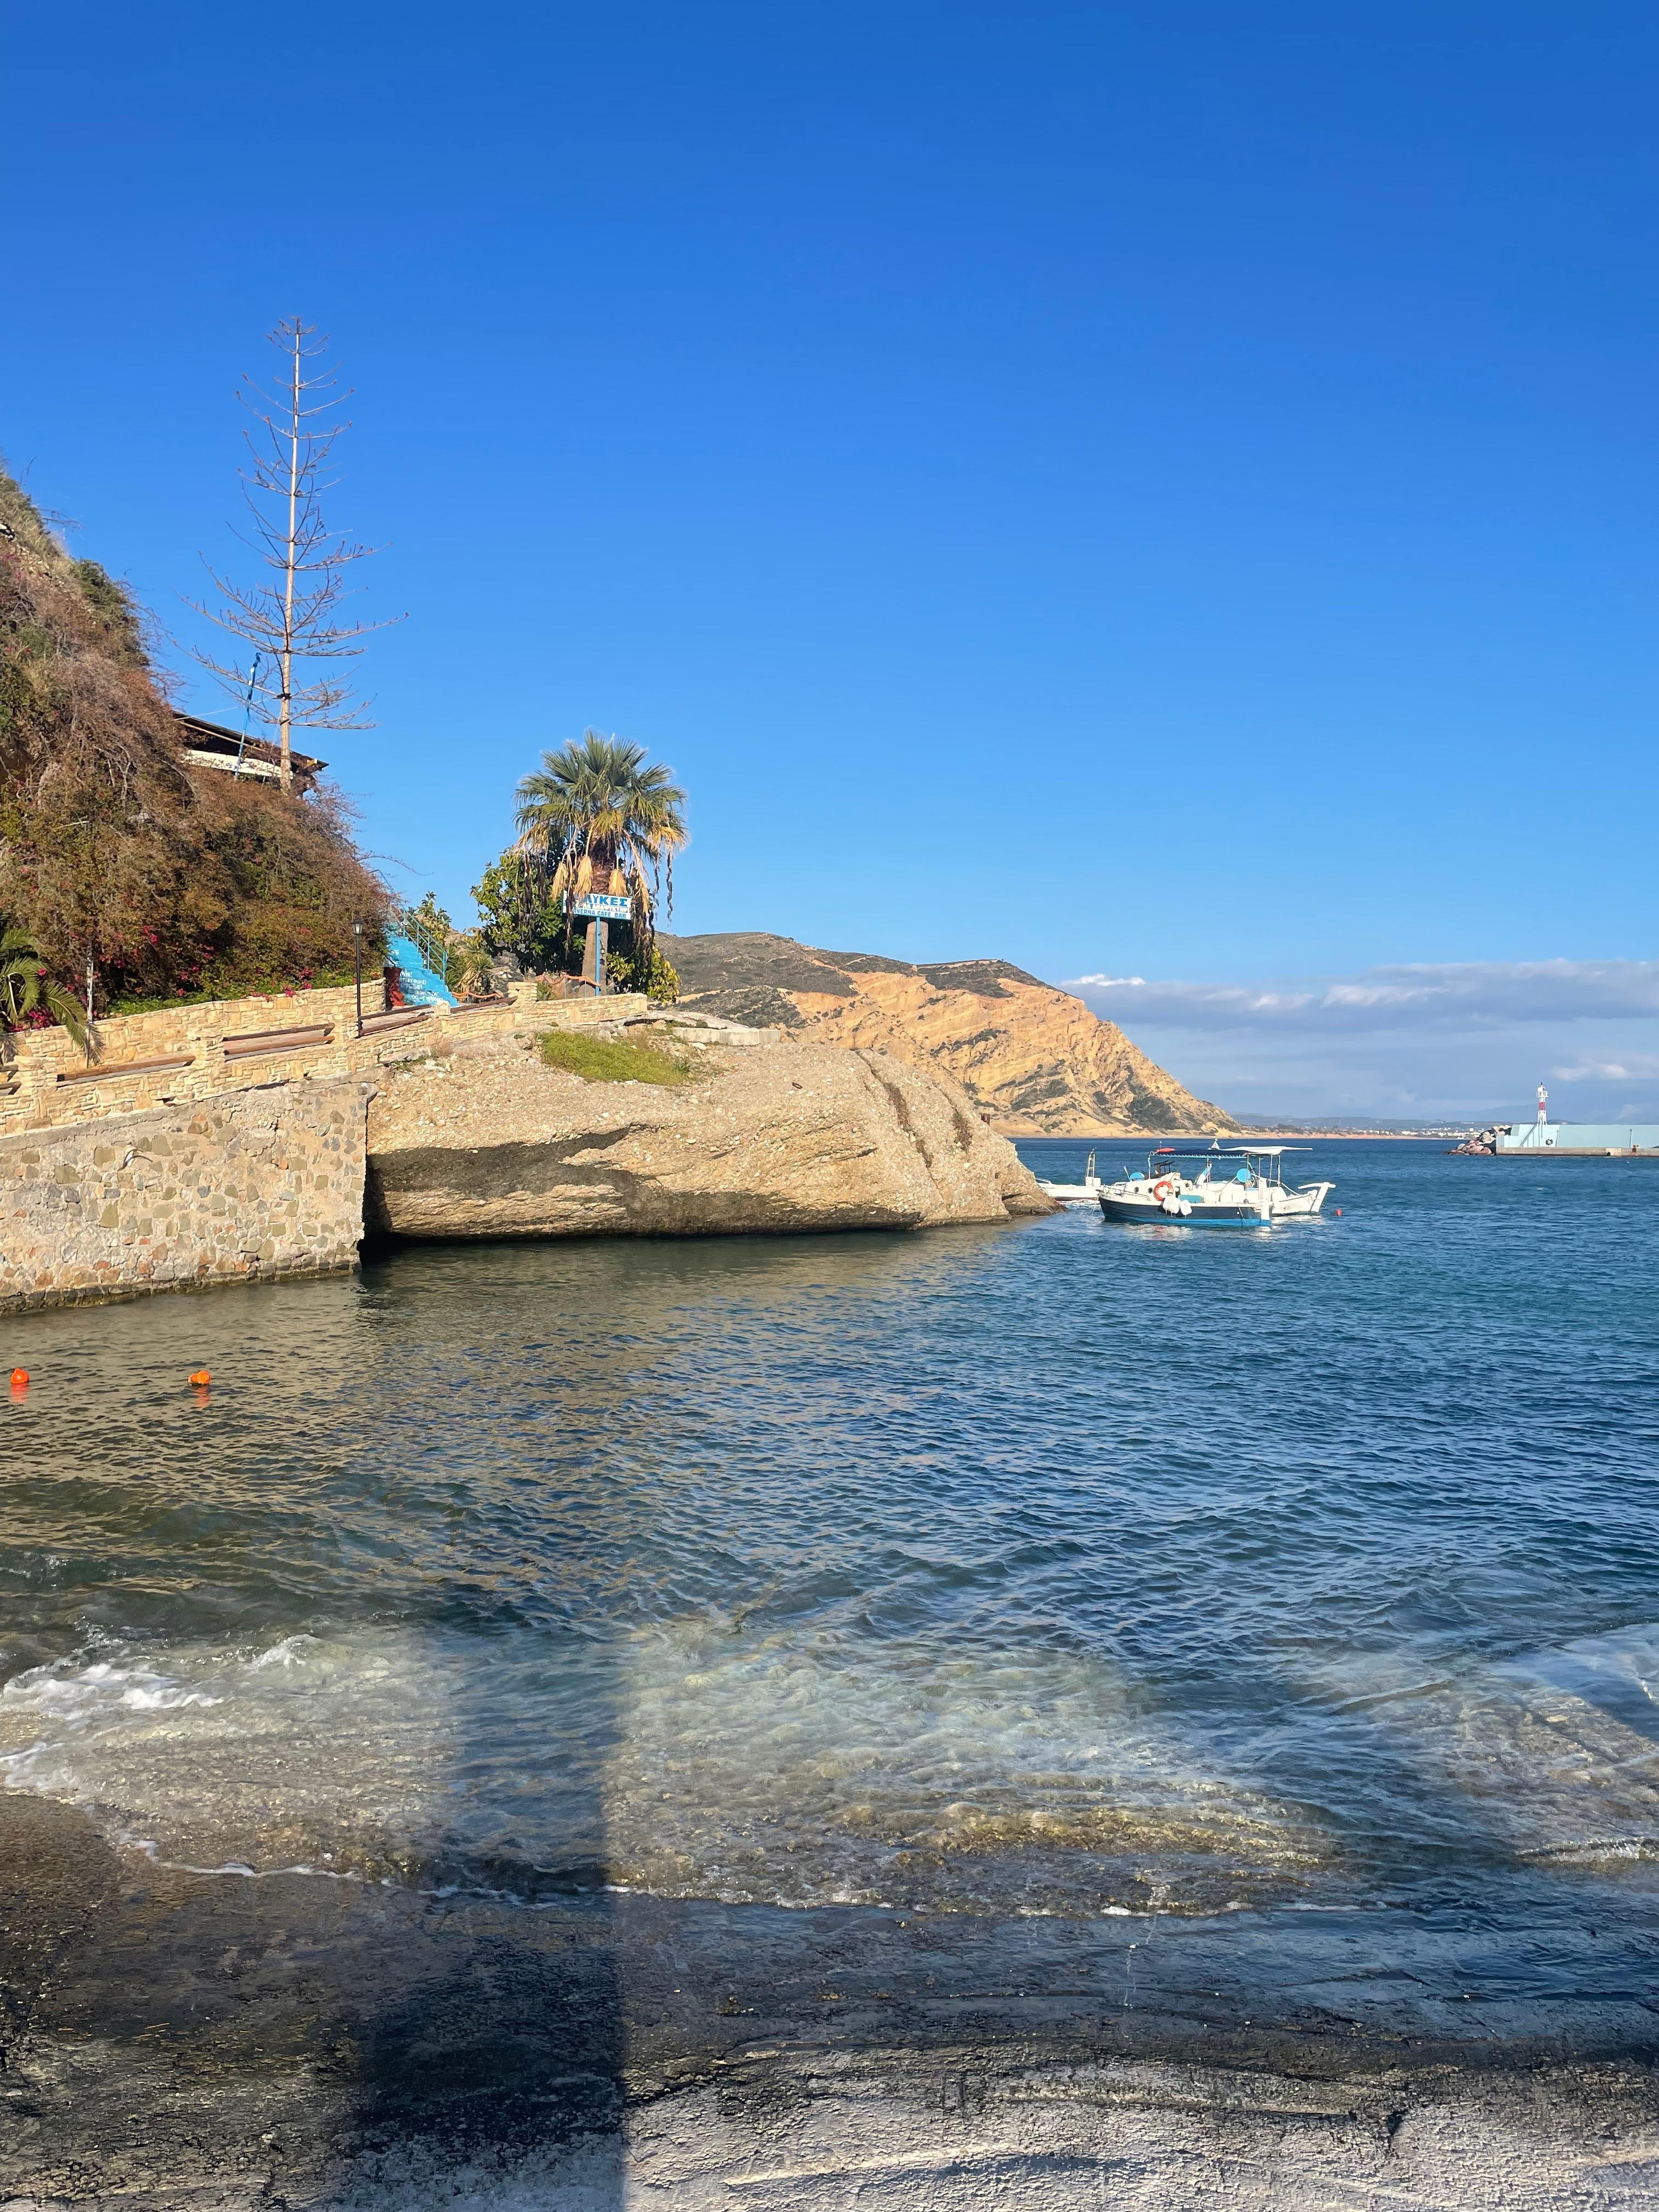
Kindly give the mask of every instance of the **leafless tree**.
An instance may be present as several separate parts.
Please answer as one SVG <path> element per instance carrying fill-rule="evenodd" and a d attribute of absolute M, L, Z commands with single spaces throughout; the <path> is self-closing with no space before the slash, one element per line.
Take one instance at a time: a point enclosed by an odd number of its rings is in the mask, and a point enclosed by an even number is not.
<path fill-rule="evenodd" d="M 240 471 L 252 532 L 242 538 L 272 574 L 244 589 L 204 561 L 223 603 L 188 602 L 199 613 L 255 650 L 248 670 L 198 651 L 193 656 L 280 735 L 282 786 L 291 788 L 291 741 L 294 729 L 362 730 L 374 726 L 348 686 L 325 671 L 308 682 L 295 682 L 295 663 L 338 661 L 362 654 L 363 638 L 386 623 L 343 621 L 340 611 L 350 566 L 376 550 L 336 536 L 324 521 L 321 500 L 337 480 L 329 475 L 333 442 L 350 423 L 329 417 L 352 394 L 337 391 L 337 377 L 325 361 L 327 337 L 295 316 L 283 319 L 268 336 L 282 361 L 269 388 L 245 377 L 240 397 L 256 424 L 244 433 L 252 464 Z"/>

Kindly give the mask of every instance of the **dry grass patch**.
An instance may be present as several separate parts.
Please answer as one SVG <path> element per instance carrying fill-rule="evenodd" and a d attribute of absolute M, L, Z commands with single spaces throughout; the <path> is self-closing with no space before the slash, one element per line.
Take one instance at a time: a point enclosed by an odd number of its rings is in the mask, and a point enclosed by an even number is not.
<path fill-rule="evenodd" d="M 689 1055 L 648 1045 L 605 1040 L 579 1032 L 556 1030 L 543 1033 L 538 1044 L 544 1065 L 574 1073 L 584 1080 L 594 1082 L 638 1082 L 665 1085 L 681 1085 L 691 1079 L 697 1071 Z"/>

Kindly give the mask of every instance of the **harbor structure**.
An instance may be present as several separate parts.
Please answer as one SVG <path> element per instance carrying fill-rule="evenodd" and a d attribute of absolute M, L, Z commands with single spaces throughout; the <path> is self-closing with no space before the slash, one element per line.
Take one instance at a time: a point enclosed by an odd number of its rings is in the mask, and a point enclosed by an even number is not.
<path fill-rule="evenodd" d="M 1529 1158 L 1547 1156 L 1582 1158 L 1659 1157 L 1659 1124 L 1552 1122 L 1548 1116 L 1548 1091 L 1541 1083 L 1537 1086 L 1535 1118 L 1530 1123 L 1494 1124 L 1471 1136 L 1454 1150 L 1472 1156 Z"/>
<path fill-rule="evenodd" d="M 1540 1117 L 1529 1123 L 1496 1126 L 1492 1133 L 1493 1153 L 1498 1156 L 1535 1157 L 1545 1154 L 1563 1157 L 1614 1157 L 1659 1155 L 1659 1124 L 1554 1123 Z"/>

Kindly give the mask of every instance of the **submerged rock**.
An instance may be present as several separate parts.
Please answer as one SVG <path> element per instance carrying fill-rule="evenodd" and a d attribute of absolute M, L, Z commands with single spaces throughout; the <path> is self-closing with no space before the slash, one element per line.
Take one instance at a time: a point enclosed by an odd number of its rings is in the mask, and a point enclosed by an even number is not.
<path fill-rule="evenodd" d="M 675 1085 L 593 1080 L 541 1062 L 532 1040 L 512 1039 L 389 1069 L 370 1112 L 366 1222 L 370 1231 L 424 1238 L 893 1229 L 994 1221 L 1053 1210 L 1034 1178 L 954 1082 L 878 1053 L 781 1039 L 774 1032 L 660 1021 L 629 1030 L 679 1057 L 684 1079 Z"/>

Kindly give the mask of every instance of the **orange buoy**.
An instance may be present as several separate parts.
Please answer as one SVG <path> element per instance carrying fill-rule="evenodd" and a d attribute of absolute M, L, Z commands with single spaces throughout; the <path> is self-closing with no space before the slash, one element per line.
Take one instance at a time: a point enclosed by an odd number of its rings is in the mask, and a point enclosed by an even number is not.
<path fill-rule="evenodd" d="M 21 1391 L 27 1388 L 30 1378 L 27 1370 L 18 1367 L 12 1370 L 10 1373 L 10 1383 L 14 1391 Z"/>
<path fill-rule="evenodd" d="M 191 1372 L 188 1379 L 191 1385 L 198 1388 L 205 1388 L 210 1384 L 211 1379 L 210 1371 L 204 1367 Z"/>

